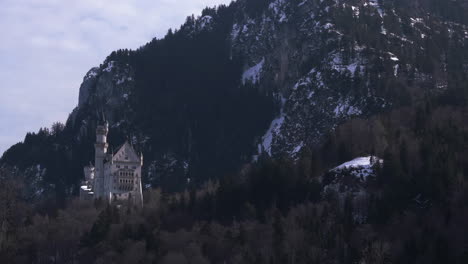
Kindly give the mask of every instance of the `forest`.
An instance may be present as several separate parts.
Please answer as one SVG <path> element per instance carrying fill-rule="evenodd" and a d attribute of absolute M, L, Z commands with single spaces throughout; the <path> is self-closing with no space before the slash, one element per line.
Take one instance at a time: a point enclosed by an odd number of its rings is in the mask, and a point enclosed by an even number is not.
<path fill-rule="evenodd" d="M 466 221 L 468 214 L 468 126 L 466 121 L 468 110 L 465 106 L 443 105 L 435 106 L 429 102 L 419 107 L 399 109 L 367 119 L 350 120 L 330 134 L 322 148 L 304 153 L 297 162 L 285 159 L 272 160 L 262 156 L 257 163 L 248 165 L 236 174 L 227 175 L 199 186 L 191 186 L 180 192 L 170 193 L 160 189 L 149 189 L 144 192 L 144 208 L 119 207 L 108 206 L 100 202 L 84 202 L 70 197 L 63 209 L 53 208 L 49 203 L 32 206 L 22 194 L 21 175 L 10 176 L 14 171 L 5 168 L 1 170 L 0 207 L 2 225 L 0 240 L 0 261 L 4 263 L 80 263 L 85 262 L 104 263 L 466 263 L 468 259 L 468 243 Z M 354 157 L 365 154 L 372 154 L 383 158 L 384 163 L 376 168 L 376 176 L 367 179 L 365 204 L 368 214 L 365 222 L 355 220 L 351 195 L 344 198 L 343 204 L 338 193 L 324 191 L 324 176 L 330 168 Z"/>
<path fill-rule="evenodd" d="M 328 32 L 317 35 L 326 40 L 318 52 L 325 54 L 338 48 L 346 61 L 356 56 L 355 43 L 370 47 L 362 51 L 370 66 L 362 69 L 358 66 L 353 75 L 332 70 L 322 75 L 332 80 L 331 91 L 364 98 L 371 92 L 383 100 L 368 106 L 368 112 L 342 120 L 325 134 L 317 145 L 305 145 L 297 156 L 256 153 L 256 144 L 280 110 L 277 91 L 267 84 L 242 83 L 242 69 L 248 59 L 243 53 L 233 53 L 228 39 L 234 22 L 245 18 L 260 18 L 272 0 L 241 0 L 228 5 L 205 9 L 202 14 L 218 22 L 208 31 L 196 31 L 200 19 L 190 15 L 180 29 L 170 30 L 163 39 L 154 39 L 135 51 L 123 49 L 113 52 L 100 67 L 113 60 L 117 65 L 130 65 L 135 72 L 135 89 L 127 104 L 115 109 L 106 109 L 124 122 L 120 128 L 110 128 L 109 141 L 118 146 L 130 135 L 145 134 L 150 139 L 136 148 L 145 156 L 144 176 L 143 208 L 109 205 L 101 201 L 80 201 L 78 194 L 83 169 L 93 158 L 94 130 L 104 111 L 99 98 L 94 98 L 71 114 L 69 120 L 26 134 L 24 141 L 13 146 L 2 155 L 0 163 L 0 263 L 358 263 L 468 263 L 468 52 L 465 35 L 452 28 L 466 28 L 468 5 L 461 1 L 413 0 L 384 0 L 382 7 L 389 11 L 394 5 L 403 18 L 391 15 L 382 17 L 388 30 L 414 39 L 413 46 L 384 34 L 376 11 L 367 7 L 354 19 L 352 7 L 332 9 L 330 17 L 345 37 L 332 41 Z M 359 192 L 346 192 L 346 182 L 338 189 L 329 188 L 337 179 L 336 167 L 355 158 L 370 156 L 383 160 L 372 165 L 373 174 L 359 182 Z M 298 41 L 292 48 L 300 54 L 294 74 L 303 75 L 324 61 L 308 54 Z M 174 163 L 190 162 L 188 173 L 180 167 L 167 171 L 157 170 L 158 177 L 149 177 L 149 164 L 161 156 Z M 427 9 L 431 37 L 421 37 L 420 32 L 411 27 L 411 15 Z M 381 58 L 393 49 L 400 59 L 397 70 Z M 339 173 L 347 180 L 353 173 L 345 169 Z M 295 114 L 299 115 L 312 108 L 300 108 Z M 385 108 L 378 105 L 381 101 L 390 103 Z M 359 4 L 361 0 L 349 0 L 350 4 Z M 323 5 L 334 1 L 314 1 Z"/>

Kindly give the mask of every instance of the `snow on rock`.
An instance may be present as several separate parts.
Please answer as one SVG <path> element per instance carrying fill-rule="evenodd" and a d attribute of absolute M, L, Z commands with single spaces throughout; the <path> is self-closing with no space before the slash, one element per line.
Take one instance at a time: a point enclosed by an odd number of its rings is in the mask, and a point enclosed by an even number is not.
<path fill-rule="evenodd" d="M 125 76 L 124 78 L 119 79 L 116 84 L 118 85 L 123 84 L 126 80 Z"/>
<path fill-rule="evenodd" d="M 121 78 L 117 80 L 116 84 L 119 85 L 124 84 L 122 83 L 128 82 L 133 80 L 133 78 L 131 77 L 122 76 Z"/>
<path fill-rule="evenodd" d="M 353 16 L 355 17 L 359 17 L 360 13 L 360 11 L 359 7 L 353 6 L 351 6 L 351 7 L 353 11 Z"/>
<path fill-rule="evenodd" d="M 393 37 L 401 41 L 402 42 L 413 44 L 414 44 L 414 42 L 406 38 L 393 33 L 388 34 L 392 37 Z"/>
<path fill-rule="evenodd" d="M 397 63 L 394 67 L 394 76 L 397 77 L 399 69 L 399 65 Z"/>
<path fill-rule="evenodd" d="M 93 68 L 85 75 L 84 80 L 85 81 L 91 79 L 97 76 L 99 72 L 99 68 Z"/>
<path fill-rule="evenodd" d="M 207 15 L 200 18 L 200 30 L 208 29 L 209 31 L 212 27 L 213 19 L 213 17 Z"/>
<path fill-rule="evenodd" d="M 331 172 L 340 173 L 344 171 L 350 171 L 351 175 L 356 177 L 364 182 L 369 176 L 374 176 L 375 174 L 373 167 L 377 164 L 381 165 L 384 161 L 374 156 L 368 156 L 366 157 L 359 157 L 351 161 L 346 162 L 342 164 L 331 170 Z"/>
<path fill-rule="evenodd" d="M 362 184 L 365 183 L 368 178 L 375 176 L 374 166 L 378 165 L 379 166 L 383 164 L 383 160 L 375 156 L 368 156 L 364 157 L 359 157 L 352 160 L 344 163 L 330 170 L 328 174 L 329 179 L 326 185 L 325 189 L 332 189 L 336 191 L 341 190 L 344 192 L 346 191 L 359 192 L 363 188 Z M 351 176 L 351 179 L 347 178 Z"/>
<path fill-rule="evenodd" d="M 252 82 L 254 84 L 258 83 L 260 79 L 260 75 L 263 68 L 264 62 L 265 64 L 265 59 L 263 58 L 258 64 L 248 69 L 243 73 L 242 78 L 242 83 L 245 85 L 247 82 L 248 81 Z"/>
<path fill-rule="evenodd" d="M 85 76 L 79 90 L 79 95 L 78 106 L 81 106 L 85 104 L 88 100 L 92 92 L 91 92 L 98 78 L 100 72 L 99 68 L 95 67 L 88 71 L 88 72 Z"/>
<path fill-rule="evenodd" d="M 237 23 L 233 25 L 233 28 L 231 32 L 231 40 L 235 41 L 238 37 L 241 31 L 241 28 L 240 27 Z"/>
<path fill-rule="evenodd" d="M 390 55 L 390 60 L 395 61 L 395 62 L 400 60 L 399 59 L 397 56 L 390 52 L 387 53 Z"/>
<path fill-rule="evenodd" d="M 298 88 L 302 86 L 306 86 L 310 84 L 311 83 L 311 79 L 310 77 L 306 77 L 302 79 L 301 79 L 293 86 L 293 90 L 297 90 Z"/>
<path fill-rule="evenodd" d="M 365 168 L 369 168 L 376 164 L 378 162 L 382 163 L 383 161 L 380 159 L 374 156 L 368 156 L 366 157 L 359 157 L 350 161 L 344 163 L 340 165 L 333 169 L 334 170 L 340 170 L 352 168 L 358 168 L 360 167 Z"/>
<path fill-rule="evenodd" d="M 262 139 L 262 146 L 265 151 L 270 155 L 271 155 L 271 147 L 273 140 L 274 137 L 279 134 L 281 128 L 285 120 L 285 116 L 282 112 L 281 115 L 277 118 L 273 120 L 268 130 Z"/>
<path fill-rule="evenodd" d="M 382 17 L 383 19 L 384 14 L 383 10 L 380 5 L 378 1 L 379 0 L 370 0 L 369 3 L 365 3 L 365 7 L 367 5 L 369 5 L 375 8 L 379 14 L 381 18 Z"/>
<path fill-rule="evenodd" d="M 107 72 L 111 72 L 113 69 L 115 65 L 115 62 L 113 61 L 109 61 L 107 64 L 106 68 L 103 69 L 103 71 Z"/>
<path fill-rule="evenodd" d="M 301 142 L 300 144 L 296 146 L 290 154 L 293 156 L 297 154 L 301 151 L 304 146 L 304 142 Z"/>
<path fill-rule="evenodd" d="M 387 31 L 383 25 L 381 27 L 381 34 L 386 35 L 387 35 Z"/>
<path fill-rule="evenodd" d="M 326 23 L 323 27 L 325 29 L 330 29 L 334 27 L 334 24 L 330 23 Z"/>
<path fill-rule="evenodd" d="M 305 5 L 308 0 L 303 0 L 302 2 L 298 4 L 298 7 L 300 7 L 304 5 L 304 3 Z"/>
<path fill-rule="evenodd" d="M 354 116 L 362 114 L 362 112 L 358 107 L 351 105 L 348 99 L 344 100 L 346 101 L 340 103 L 335 107 L 334 111 L 335 117 L 343 117 Z"/>
<path fill-rule="evenodd" d="M 331 68 L 341 73 L 343 73 L 347 70 L 348 71 L 353 75 L 354 75 L 358 66 L 363 66 L 363 63 L 357 58 L 347 63 L 344 62 L 340 53 L 336 53 L 331 55 L 331 63 L 330 61 Z"/>
<path fill-rule="evenodd" d="M 280 23 L 287 22 L 288 20 L 287 15 L 285 11 L 285 7 L 287 3 L 287 1 L 285 0 L 276 0 L 269 5 L 269 9 L 272 10 L 272 11 L 277 18 Z"/>
<path fill-rule="evenodd" d="M 279 117 L 275 118 L 272 122 L 269 128 L 265 134 L 262 138 L 262 142 L 260 146 L 259 144 L 258 151 L 260 153 L 262 153 L 262 150 L 266 151 L 271 157 L 271 153 L 272 155 L 271 149 L 274 138 L 275 137 L 280 133 L 280 130 L 284 123 L 285 119 L 284 109 L 284 105 L 286 101 L 284 98 L 281 98 L 281 111 Z"/>
<path fill-rule="evenodd" d="M 341 207 L 343 210 L 346 198 L 351 198 L 355 211 L 353 215 L 354 220 L 359 223 L 363 223 L 366 222 L 368 213 L 367 210 L 367 201 L 368 197 L 367 184 L 370 177 L 375 177 L 375 166 L 380 166 L 384 161 L 374 156 L 367 156 L 365 157 L 359 157 L 344 163 L 331 170 L 322 177 L 322 183 L 324 187 L 323 191 L 323 195 L 336 194 Z"/>

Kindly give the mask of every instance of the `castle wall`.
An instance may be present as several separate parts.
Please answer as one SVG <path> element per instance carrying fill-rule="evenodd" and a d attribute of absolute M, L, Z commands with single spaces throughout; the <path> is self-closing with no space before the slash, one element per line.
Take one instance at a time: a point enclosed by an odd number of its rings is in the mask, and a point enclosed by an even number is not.
<path fill-rule="evenodd" d="M 112 196 L 113 200 L 121 201 L 126 201 L 130 198 L 132 203 L 139 206 L 143 204 L 142 190 L 141 185 L 141 164 L 136 162 L 121 162 L 117 161 L 112 164 L 110 174 L 111 179 L 110 184 Z"/>
<path fill-rule="evenodd" d="M 110 203 L 116 202 L 118 203 L 129 202 L 134 205 L 143 206 L 142 185 L 141 180 L 142 156 L 138 157 L 132 147 L 126 142 L 119 151 L 119 155 L 114 156 L 107 153 L 108 146 L 107 142 L 108 124 L 104 126 L 98 126 L 96 130 L 95 157 L 95 168 L 85 167 L 84 171 L 86 180 L 90 185 L 90 189 L 82 189 L 79 195 L 85 198 L 94 193 L 94 199 L 103 199 Z M 105 162 L 107 157 L 108 162 Z"/>

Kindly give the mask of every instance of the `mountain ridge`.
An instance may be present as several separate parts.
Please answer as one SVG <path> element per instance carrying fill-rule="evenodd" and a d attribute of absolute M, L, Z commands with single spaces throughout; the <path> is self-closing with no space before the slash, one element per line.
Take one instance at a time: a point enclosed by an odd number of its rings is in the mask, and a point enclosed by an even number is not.
<path fill-rule="evenodd" d="M 429 1 L 415 1 L 411 3 L 418 8 L 408 9 L 406 1 L 378 1 L 372 0 L 340 1 L 262 1 L 240 0 L 229 5 L 205 9 L 200 17 L 190 16 L 178 30 L 170 30 L 164 39 L 154 39 L 135 51 L 119 50 L 109 55 L 100 67 L 91 69 L 85 76 L 79 92 L 79 103 L 63 128 L 51 133 L 29 134 L 23 143 L 10 148 L 2 157 L 2 163 L 28 168 L 40 164 L 49 163 L 45 182 L 62 182 L 66 186 L 74 185 L 82 177 L 80 168 L 91 160 L 94 129 L 104 118 L 111 122 L 110 141 L 118 145 L 128 139 L 145 154 L 146 183 L 174 190 L 183 188 L 189 179 L 199 182 L 238 170 L 241 165 L 265 156 L 299 158 L 302 151 L 319 147 L 326 141 L 327 135 L 343 122 L 354 118 L 371 116 L 387 110 L 424 101 L 428 97 L 440 97 L 447 93 L 460 92 L 461 84 L 466 80 L 467 58 L 466 44 L 468 36 L 466 22 L 456 14 L 450 19 L 444 19 L 445 9 L 455 10 L 461 2 L 446 3 L 437 16 L 430 13 L 440 4 Z M 33 149 L 44 149 L 68 159 L 61 165 L 51 165 L 52 161 L 37 156 Z M 44 141 L 60 146 L 54 149 L 32 141 Z M 60 171 L 72 171 L 62 180 Z"/>

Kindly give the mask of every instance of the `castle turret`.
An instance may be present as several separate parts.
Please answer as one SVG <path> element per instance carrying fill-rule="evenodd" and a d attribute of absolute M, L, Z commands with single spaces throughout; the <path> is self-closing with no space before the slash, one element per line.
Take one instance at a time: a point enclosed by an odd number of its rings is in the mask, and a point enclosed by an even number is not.
<path fill-rule="evenodd" d="M 108 145 L 107 140 L 108 128 L 108 124 L 106 121 L 105 125 L 97 126 L 96 132 L 95 155 L 95 176 L 94 185 L 95 189 L 94 192 L 95 198 L 106 198 L 105 193 L 105 180 L 104 161 L 107 154 Z"/>
<path fill-rule="evenodd" d="M 95 173 L 94 169 L 95 168 L 91 166 L 88 166 L 84 167 L 84 170 L 85 180 L 90 182 L 94 180 Z"/>

